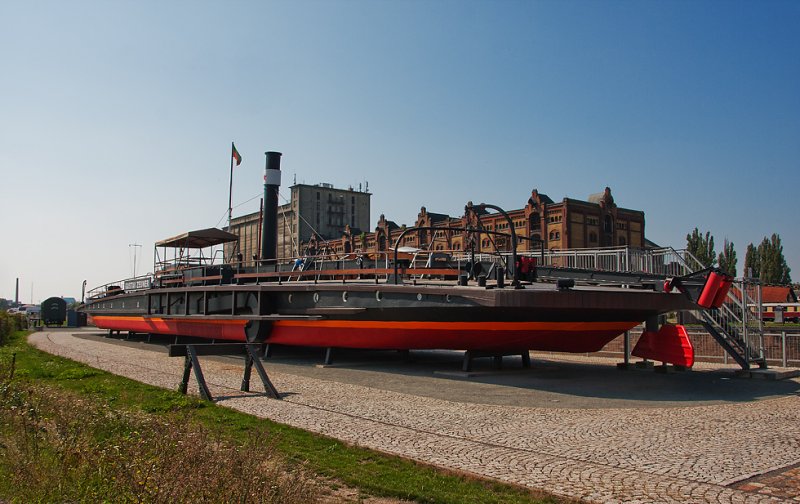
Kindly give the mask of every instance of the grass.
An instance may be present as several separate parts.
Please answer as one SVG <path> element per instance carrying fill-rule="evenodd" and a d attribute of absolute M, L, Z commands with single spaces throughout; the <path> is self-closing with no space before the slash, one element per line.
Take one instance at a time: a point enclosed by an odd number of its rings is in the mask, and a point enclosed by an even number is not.
<path fill-rule="evenodd" d="M 25 333 L 18 330 L 0 350 L 0 399 L 0 498 L 22 502 L 73 501 L 222 502 L 301 502 L 313 500 L 341 484 L 367 494 L 430 503 L 521 503 L 562 501 L 513 486 L 477 479 L 361 448 L 202 401 L 195 397 L 153 387 L 36 350 L 25 342 Z M 266 488 L 273 492 L 246 494 L 240 484 L 230 488 L 223 485 L 227 480 L 252 482 L 249 488 Z M 180 494 L 174 489 L 196 486 L 201 489 L 220 488 L 210 495 L 204 493 Z M 113 472 L 115 480 L 98 476 L 98 470 Z M 12 379 L 7 379 L 11 372 L 12 353 L 15 357 Z M 37 449 L 39 458 L 31 462 Z"/>

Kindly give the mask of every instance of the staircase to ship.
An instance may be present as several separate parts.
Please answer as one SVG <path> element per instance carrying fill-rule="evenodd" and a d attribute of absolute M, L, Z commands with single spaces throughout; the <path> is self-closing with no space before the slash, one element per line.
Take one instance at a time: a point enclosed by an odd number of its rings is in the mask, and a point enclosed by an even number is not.
<path fill-rule="evenodd" d="M 597 284 L 661 288 L 668 278 L 688 276 L 707 268 L 687 250 L 677 250 L 672 248 L 638 249 L 627 247 L 560 250 L 543 250 L 519 254 L 536 258 L 539 279 L 571 278 L 579 281 Z M 761 285 L 757 279 L 735 278 L 720 308 L 702 308 L 689 312 L 727 353 L 746 371 L 754 368 L 767 369 L 764 348 L 764 330 L 762 318 Z M 685 314 L 680 314 L 681 319 L 686 319 Z"/>

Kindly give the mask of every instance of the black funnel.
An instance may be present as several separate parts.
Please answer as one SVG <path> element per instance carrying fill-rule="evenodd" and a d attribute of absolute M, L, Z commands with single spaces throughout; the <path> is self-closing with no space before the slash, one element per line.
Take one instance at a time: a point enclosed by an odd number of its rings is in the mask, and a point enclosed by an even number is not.
<path fill-rule="evenodd" d="M 262 236 L 261 251 L 261 260 L 270 263 L 274 263 L 277 257 L 277 236 L 278 194 L 281 178 L 280 165 L 282 152 L 266 152 L 266 165 L 264 179 L 264 199 Z"/>

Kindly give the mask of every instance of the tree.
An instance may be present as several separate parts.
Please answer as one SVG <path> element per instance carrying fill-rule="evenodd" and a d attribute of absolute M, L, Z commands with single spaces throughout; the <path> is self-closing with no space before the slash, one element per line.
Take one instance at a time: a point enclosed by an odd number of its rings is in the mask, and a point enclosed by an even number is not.
<path fill-rule="evenodd" d="M 759 246 L 758 251 L 760 262 L 760 273 L 759 277 L 762 283 L 769 284 L 787 285 L 791 283 L 790 270 L 786 262 L 783 252 L 780 235 L 773 233 L 769 239 L 765 237 Z"/>
<path fill-rule="evenodd" d="M 747 246 L 744 267 L 744 276 L 755 278 L 759 278 L 760 270 L 760 258 L 758 249 L 751 243 Z"/>
<path fill-rule="evenodd" d="M 714 266 L 717 260 L 714 250 L 714 239 L 708 231 L 704 235 L 696 228 L 689 234 L 687 234 L 687 251 L 693 256 L 705 267 Z"/>
<path fill-rule="evenodd" d="M 762 283 L 768 284 L 787 285 L 791 283 L 790 270 L 786 262 L 783 252 L 780 236 L 777 234 L 772 234 L 770 238 L 764 238 L 757 248 L 751 243 L 747 248 L 745 263 L 745 269 L 751 268 L 753 278 L 759 278 Z"/>
<path fill-rule="evenodd" d="M 718 264 L 720 269 L 733 276 L 736 276 L 737 264 L 737 259 L 734 244 L 726 239 L 725 238 L 723 248 L 718 257 Z"/>

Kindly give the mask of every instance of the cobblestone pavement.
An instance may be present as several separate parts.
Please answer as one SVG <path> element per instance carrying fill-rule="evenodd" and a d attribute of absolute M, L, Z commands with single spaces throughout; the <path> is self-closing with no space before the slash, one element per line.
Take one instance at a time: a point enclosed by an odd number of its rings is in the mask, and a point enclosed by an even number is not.
<path fill-rule="evenodd" d="M 202 369 L 219 404 L 358 445 L 440 466 L 591 502 L 726 502 L 743 503 L 796 501 L 800 491 L 796 468 L 800 461 L 800 397 L 793 395 L 751 402 L 688 407 L 568 409 L 464 403 L 268 370 L 277 389 L 286 395 L 282 402 L 240 392 L 242 366 L 205 358 Z M 29 339 L 37 348 L 157 386 L 174 389 L 181 378 L 183 361 L 143 347 L 132 348 L 74 336 L 66 332 L 34 333 Z M 776 490 L 769 481 L 757 479 L 771 474 L 783 483 Z"/>

